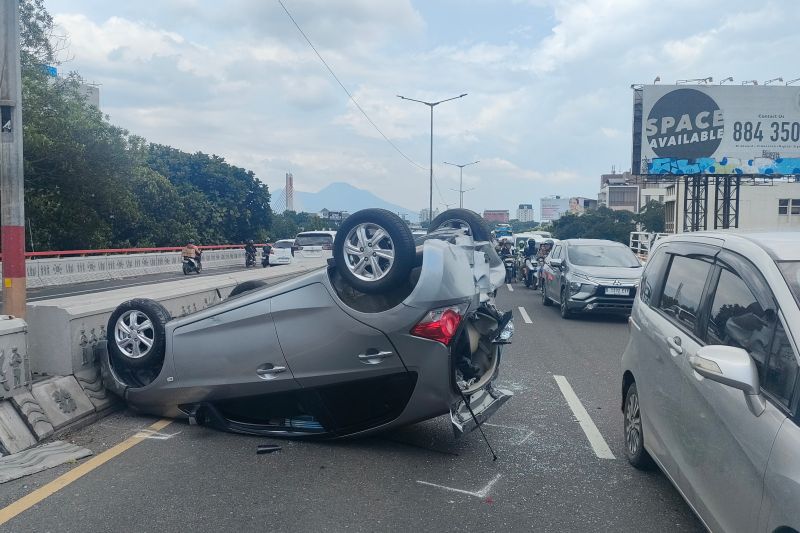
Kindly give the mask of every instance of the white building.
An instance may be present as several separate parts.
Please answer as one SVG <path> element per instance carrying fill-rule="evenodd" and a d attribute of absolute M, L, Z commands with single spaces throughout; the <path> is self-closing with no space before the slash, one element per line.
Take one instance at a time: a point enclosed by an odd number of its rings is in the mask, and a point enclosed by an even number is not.
<path fill-rule="evenodd" d="M 738 230 L 762 230 L 766 231 L 787 230 L 800 230 L 800 181 L 777 181 L 760 185 L 742 184 L 740 188 L 738 213 L 739 219 Z M 684 231 L 684 198 L 685 190 L 682 182 L 666 186 L 665 194 L 665 211 L 666 231 L 670 233 L 679 233 Z M 706 226 L 708 230 L 715 230 L 714 197 L 714 178 L 709 178 L 708 209 L 706 216 Z"/>
<path fill-rule="evenodd" d="M 432 220 L 438 216 L 439 212 L 439 208 L 434 208 L 433 213 L 433 217 L 429 216 L 429 208 L 423 208 L 420 212 L 420 219 L 419 217 L 420 222 L 428 222 Z"/>
<path fill-rule="evenodd" d="M 532 204 L 519 204 L 518 207 L 516 217 L 520 222 L 530 222 L 534 221 L 534 212 Z"/>

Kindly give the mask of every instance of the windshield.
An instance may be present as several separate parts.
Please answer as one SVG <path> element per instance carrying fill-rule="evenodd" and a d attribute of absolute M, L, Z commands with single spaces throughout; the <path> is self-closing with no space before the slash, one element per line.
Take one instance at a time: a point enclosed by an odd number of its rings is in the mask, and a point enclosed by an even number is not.
<path fill-rule="evenodd" d="M 328 234 L 302 234 L 297 236 L 296 241 L 297 245 L 302 246 L 316 246 L 331 245 L 333 242 L 333 237 Z"/>
<path fill-rule="evenodd" d="M 789 262 L 779 262 L 778 266 L 788 284 L 793 295 L 799 306 L 800 306 L 800 261 L 793 261 Z"/>
<path fill-rule="evenodd" d="M 603 245 L 572 245 L 567 248 L 570 263 L 577 266 L 596 267 L 625 267 L 630 268 L 641 267 L 641 264 L 631 250 L 625 246 Z"/>
<path fill-rule="evenodd" d="M 275 242 L 274 248 L 279 248 L 277 249 L 286 248 L 290 248 L 294 245 L 292 241 L 280 241 L 276 243 Z"/>

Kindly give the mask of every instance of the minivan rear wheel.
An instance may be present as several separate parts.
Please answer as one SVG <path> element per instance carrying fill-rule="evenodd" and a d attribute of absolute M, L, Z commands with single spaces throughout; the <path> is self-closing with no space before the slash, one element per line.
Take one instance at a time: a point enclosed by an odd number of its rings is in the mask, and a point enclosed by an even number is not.
<path fill-rule="evenodd" d="M 630 385 L 626 394 L 624 412 L 624 436 L 625 452 L 627 459 L 631 465 L 640 470 L 648 470 L 653 468 L 654 463 L 651 457 L 644 447 L 642 427 L 641 407 L 639 402 L 638 391 L 635 383 Z"/>

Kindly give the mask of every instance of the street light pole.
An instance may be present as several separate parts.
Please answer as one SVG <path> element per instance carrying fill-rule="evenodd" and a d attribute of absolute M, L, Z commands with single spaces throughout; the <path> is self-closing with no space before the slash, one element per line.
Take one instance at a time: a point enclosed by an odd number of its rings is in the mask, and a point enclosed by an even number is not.
<path fill-rule="evenodd" d="M 460 171 L 459 191 L 458 191 L 460 196 L 459 207 L 463 209 L 463 192 L 468 192 L 463 189 L 463 167 L 479 163 L 481 161 L 477 160 L 471 163 L 463 164 L 457 164 L 446 162 L 446 161 L 442 163 L 447 164 L 453 166 L 459 167 Z"/>
<path fill-rule="evenodd" d="M 434 102 L 428 102 L 405 97 L 401 95 L 397 95 L 398 98 L 423 104 L 430 107 L 430 114 L 431 118 L 430 122 L 431 126 L 430 141 L 430 167 L 429 190 L 429 225 L 432 220 L 433 216 L 432 202 L 433 180 L 433 108 L 439 104 L 467 96 L 467 92 L 458 96 Z"/>
<path fill-rule="evenodd" d="M 25 227 L 24 216 L 23 155 L 22 140 L 21 83 L 19 0 L 0 0 L 0 76 L 0 244 L 2 248 L 3 286 L 3 313 L 25 318 L 26 309 Z"/>

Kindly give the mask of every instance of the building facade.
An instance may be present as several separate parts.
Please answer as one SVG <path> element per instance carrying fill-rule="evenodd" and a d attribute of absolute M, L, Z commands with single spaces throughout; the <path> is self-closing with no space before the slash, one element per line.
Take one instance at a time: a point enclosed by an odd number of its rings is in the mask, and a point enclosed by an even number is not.
<path fill-rule="evenodd" d="M 483 214 L 483 218 L 488 222 L 503 223 L 508 223 L 510 219 L 510 215 L 509 210 L 484 210 Z"/>
<path fill-rule="evenodd" d="M 530 222 L 534 221 L 534 212 L 532 204 L 519 204 L 518 206 L 516 219 L 522 222 Z"/>
<path fill-rule="evenodd" d="M 777 180 L 758 185 L 742 184 L 739 190 L 738 209 L 739 227 L 730 231 L 743 230 L 770 231 L 792 230 L 800 230 L 800 181 Z M 681 181 L 667 186 L 665 190 L 665 231 L 671 233 L 680 233 L 686 231 L 684 220 L 684 200 L 685 190 Z M 709 176 L 709 196 L 705 227 L 700 229 L 718 230 L 722 227 L 715 228 L 714 197 L 714 178 Z"/>
<path fill-rule="evenodd" d="M 436 218 L 439 214 L 439 208 L 434 208 L 432 217 L 430 216 L 430 212 L 428 208 L 423 208 L 420 212 L 420 216 L 419 220 L 422 224 L 422 222 L 428 222 Z"/>

